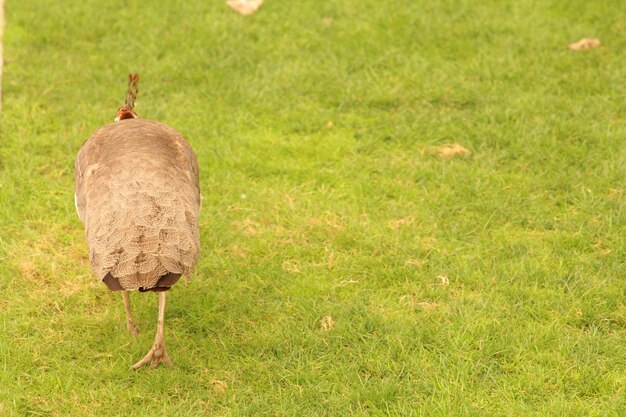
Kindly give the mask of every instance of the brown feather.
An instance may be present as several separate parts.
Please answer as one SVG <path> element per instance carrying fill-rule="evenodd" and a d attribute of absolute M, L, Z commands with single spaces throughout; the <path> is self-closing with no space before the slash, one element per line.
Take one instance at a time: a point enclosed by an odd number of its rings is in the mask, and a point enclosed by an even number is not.
<path fill-rule="evenodd" d="M 197 220 L 200 204 L 198 169 L 197 159 L 188 143 L 172 127 L 153 121 L 138 119 L 128 119 L 102 127 L 84 144 L 78 154 L 75 166 L 77 211 L 84 224 L 92 268 L 97 278 L 104 281 L 113 290 L 163 290 L 174 284 L 181 275 L 191 275 L 199 254 L 199 228 Z"/>

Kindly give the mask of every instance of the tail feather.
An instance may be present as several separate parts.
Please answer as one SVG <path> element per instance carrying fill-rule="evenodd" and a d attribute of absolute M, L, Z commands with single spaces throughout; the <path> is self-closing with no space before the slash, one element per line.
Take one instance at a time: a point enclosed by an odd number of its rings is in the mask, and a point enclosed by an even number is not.
<path fill-rule="evenodd" d="M 198 256 L 199 248 L 199 236 L 195 224 L 188 222 L 184 206 L 176 203 L 175 199 L 164 198 L 158 203 L 142 204 L 142 198 L 128 200 L 124 197 L 125 203 L 134 205 L 134 209 L 122 216 L 105 210 L 97 215 L 98 226 L 93 233 L 88 233 L 91 263 L 97 277 L 103 279 L 108 275 L 117 279 L 124 289 L 154 288 L 162 276 L 170 273 L 190 275 Z M 109 204 L 115 204 L 116 197 L 108 199 Z M 133 213 L 148 213 L 141 216 L 133 216 Z M 92 219 L 88 219 L 88 224 L 92 224 Z"/>

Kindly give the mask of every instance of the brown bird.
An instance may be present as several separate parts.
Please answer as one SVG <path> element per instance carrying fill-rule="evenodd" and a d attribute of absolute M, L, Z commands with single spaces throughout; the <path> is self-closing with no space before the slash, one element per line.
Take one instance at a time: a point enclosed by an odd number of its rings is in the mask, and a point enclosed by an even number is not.
<path fill-rule="evenodd" d="M 122 291 L 128 329 L 135 337 L 138 333 L 131 314 L 129 291 L 159 291 L 158 325 L 154 344 L 148 353 L 132 367 L 136 369 L 149 362 L 153 368 L 162 362 L 171 367 L 171 362 L 164 344 L 164 317 L 166 293 L 182 276 L 191 274 L 199 256 L 199 228 L 197 220 L 200 206 L 198 163 L 192 148 L 175 129 L 155 121 L 138 119 L 134 109 L 139 79 L 137 75 L 129 75 L 128 91 L 124 105 L 118 109 L 114 123 L 100 128 L 81 147 L 75 162 L 75 175 L 76 185 L 75 202 L 78 215 L 84 224 L 90 262 L 96 278 L 104 282 L 111 291 Z"/>

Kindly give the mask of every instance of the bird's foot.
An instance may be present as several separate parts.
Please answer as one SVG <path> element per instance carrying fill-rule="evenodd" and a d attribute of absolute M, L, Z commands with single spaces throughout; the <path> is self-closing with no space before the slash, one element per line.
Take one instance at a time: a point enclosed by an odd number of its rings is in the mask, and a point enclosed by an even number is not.
<path fill-rule="evenodd" d="M 155 342 L 150 350 L 142 359 L 132 366 L 133 369 L 137 369 L 141 367 L 146 364 L 150 363 L 150 368 L 153 369 L 157 367 L 160 363 L 164 363 L 166 366 L 170 367 L 172 366 L 172 362 L 167 353 L 166 348 L 164 343 L 159 343 Z"/>

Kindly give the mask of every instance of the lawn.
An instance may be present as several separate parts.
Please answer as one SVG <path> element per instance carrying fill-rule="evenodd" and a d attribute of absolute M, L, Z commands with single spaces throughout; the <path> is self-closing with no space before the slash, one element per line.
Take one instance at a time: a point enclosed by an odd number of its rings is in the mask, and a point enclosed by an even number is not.
<path fill-rule="evenodd" d="M 221 1 L 63 1 L 7 0 L 0 152 L 0 415 L 15 416 L 421 416 L 623 416 L 626 409 L 626 15 L 622 1 L 346 0 L 310 1 L 268 0 L 254 16 L 241 17 Z M 165 338 L 175 367 L 130 371 L 130 366 L 148 351 L 155 333 L 157 306 L 155 294 L 131 294 L 141 334 L 136 341 L 126 331 L 122 299 L 92 277 L 82 225 L 74 210 L 74 158 L 80 146 L 98 127 L 111 122 L 123 100 L 127 73 L 142 75 L 137 110 L 140 116 L 171 124 L 189 140 L 199 157 L 203 203 L 201 219 L 202 254 L 195 275 L 169 292 Z M 584 37 L 600 37 L 602 47 L 576 53 L 566 46 Z M 456 142 L 471 153 L 443 159 L 435 150 Z"/>

